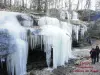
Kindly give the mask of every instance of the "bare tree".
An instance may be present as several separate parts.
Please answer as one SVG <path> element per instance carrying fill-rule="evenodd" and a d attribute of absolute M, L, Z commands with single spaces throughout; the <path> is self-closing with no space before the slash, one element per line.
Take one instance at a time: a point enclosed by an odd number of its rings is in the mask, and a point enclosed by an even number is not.
<path fill-rule="evenodd" d="M 91 0 L 86 0 L 86 3 L 84 8 L 87 9 L 89 9 L 91 5 Z"/>
<path fill-rule="evenodd" d="M 7 1 L 7 0 L 4 0 L 4 4 L 6 7 Z"/>
<path fill-rule="evenodd" d="M 36 0 L 38 1 L 37 4 L 37 10 L 40 11 L 41 11 L 41 0 Z"/>
<path fill-rule="evenodd" d="M 48 0 L 45 0 L 45 5 L 44 12 L 47 13 L 48 7 Z"/>
<path fill-rule="evenodd" d="M 96 5 L 96 10 L 98 11 L 99 10 L 100 12 L 100 0 L 97 0 Z"/>
<path fill-rule="evenodd" d="M 71 12 L 72 4 L 71 5 L 71 0 L 69 0 L 69 9 L 68 7 L 69 12 Z"/>
<path fill-rule="evenodd" d="M 12 4 L 12 0 L 10 0 L 9 2 L 10 4 L 10 8 Z"/>
<path fill-rule="evenodd" d="M 76 9 L 77 11 L 79 7 L 79 2 L 81 1 L 78 0 L 77 6 Z"/>

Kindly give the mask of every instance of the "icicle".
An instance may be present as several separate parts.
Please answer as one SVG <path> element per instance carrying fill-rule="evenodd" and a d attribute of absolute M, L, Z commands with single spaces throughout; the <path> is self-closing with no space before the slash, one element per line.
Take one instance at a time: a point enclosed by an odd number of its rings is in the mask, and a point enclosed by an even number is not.
<path fill-rule="evenodd" d="M 27 44 L 22 40 L 16 40 L 16 46 L 18 47 L 15 47 L 16 51 L 15 53 L 11 54 L 7 57 L 7 65 L 9 73 L 13 73 L 11 74 L 14 75 L 14 70 L 15 72 L 15 74 L 18 75 L 24 75 L 26 73 L 26 69 L 27 57 L 27 52 L 28 54 L 27 48 Z M 19 44 L 19 42 L 20 42 L 20 43 Z"/>
<path fill-rule="evenodd" d="M 71 12 L 70 14 L 67 10 L 66 14 L 67 12 L 67 17 L 69 21 L 71 18 Z"/>
<path fill-rule="evenodd" d="M 77 41 L 78 41 L 79 33 L 80 26 L 74 25 L 73 26 L 73 31 L 74 31 L 76 36 L 75 36 Z"/>
<path fill-rule="evenodd" d="M 43 41 L 43 36 L 41 34 L 41 49 L 42 51 Z"/>
<path fill-rule="evenodd" d="M 32 38 L 31 43 L 32 41 L 31 47 L 32 45 L 32 50 L 33 50 L 35 46 L 34 47 L 35 43 L 34 40 L 35 42 L 34 36 L 32 36 Z"/>
<path fill-rule="evenodd" d="M 47 66 L 50 67 L 51 59 L 51 47 L 52 46 L 48 45 L 49 41 L 45 46 L 46 46 L 45 50 L 46 48 L 45 52 L 46 50 L 46 58 Z M 48 38 L 47 42 L 49 40 Z"/>
<path fill-rule="evenodd" d="M 81 33 L 81 37 L 84 37 L 84 35 L 87 30 L 87 29 L 86 25 L 81 25 L 80 29 Z"/>
<path fill-rule="evenodd" d="M 54 19 L 56 18 L 44 17 L 42 18 L 40 18 L 39 21 L 39 25 L 43 27 L 41 27 L 42 30 L 41 35 L 43 35 L 44 52 L 45 51 L 47 55 L 46 56 L 47 65 L 49 66 L 51 56 L 49 55 L 51 55 L 49 51 L 50 51 L 49 49 L 53 48 L 53 67 L 56 68 L 58 67 L 56 66 L 61 66 L 66 64 L 64 63 L 69 61 L 67 60 L 72 57 L 71 52 L 71 45 L 72 39 L 71 41 L 72 36 L 71 38 L 72 32 L 72 25 L 66 22 L 62 22 L 60 23 L 56 20 Z M 78 34 L 77 31 L 76 33 Z M 54 21 L 56 22 L 53 22 Z"/>

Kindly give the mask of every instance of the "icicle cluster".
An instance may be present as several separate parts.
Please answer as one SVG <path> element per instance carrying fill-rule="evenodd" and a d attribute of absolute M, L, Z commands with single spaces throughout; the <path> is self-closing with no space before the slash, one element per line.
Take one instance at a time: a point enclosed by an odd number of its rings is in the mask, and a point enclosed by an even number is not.
<path fill-rule="evenodd" d="M 79 33 L 81 37 L 84 37 L 84 35 L 87 30 L 87 26 L 85 25 L 73 25 L 72 29 L 73 27 L 73 33 L 75 33 L 74 37 L 78 42 L 79 37 Z"/>
<path fill-rule="evenodd" d="M 73 32 L 75 33 L 75 37 L 78 42 L 79 34 L 80 26 L 78 25 L 73 25 Z"/>
<path fill-rule="evenodd" d="M 66 36 L 66 32 L 61 29 L 61 28 L 49 25 L 45 26 L 42 26 L 42 30 L 43 30 L 41 33 L 41 35 L 44 35 L 43 40 L 45 47 L 46 57 L 48 68 L 50 66 L 51 48 L 53 48 L 53 67 L 56 68 L 58 67 L 56 66 L 61 66 L 66 64 L 64 63 L 69 61 L 68 60 L 71 56 L 71 43 L 70 38 L 67 34 Z M 57 29 L 56 30 L 56 31 L 53 30 Z"/>
<path fill-rule="evenodd" d="M 35 28 L 33 29 L 33 28 L 27 28 L 28 31 L 30 32 L 28 33 L 28 42 L 29 42 L 29 45 L 31 49 L 32 50 L 37 47 L 36 46 L 41 45 L 41 47 L 42 47 L 42 36 L 39 34 L 41 30 L 40 29 L 35 29 Z M 42 48 L 41 49 L 42 49 Z"/>
<path fill-rule="evenodd" d="M 41 35 L 43 35 L 44 50 L 46 53 L 46 59 L 48 67 L 50 66 L 51 58 L 51 48 L 53 48 L 53 67 L 56 68 L 58 67 L 56 66 L 60 66 L 65 65 L 65 63 L 69 61 L 67 60 L 72 57 L 71 52 L 71 48 L 72 36 L 71 38 L 72 32 L 72 25 L 66 22 L 61 22 L 57 19 L 48 17 L 44 17 L 40 19 L 39 20 L 39 24 L 41 27 Z"/>
<path fill-rule="evenodd" d="M 6 12 L 2 11 L 4 12 L 0 12 L 1 13 L 3 14 L 1 18 L 0 16 L 0 30 L 3 29 L 4 29 L 8 30 L 8 34 L 10 34 L 11 38 L 10 36 L 11 40 L 10 43 L 12 47 L 8 46 L 10 48 L 8 49 L 14 52 L 12 53 L 7 55 L 6 60 L 7 58 L 6 62 L 7 60 L 7 70 L 9 75 L 15 75 L 13 74 L 18 75 L 22 75 L 26 74 L 26 70 L 27 58 L 28 54 L 27 56 L 28 52 L 28 48 L 27 45 L 28 47 L 27 40 L 26 29 L 21 26 L 16 18 L 16 16 L 18 13 L 13 14 L 15 13 Z"/>
<path fill-rule="evenodd" d="M 85 25 L 81 25 L 80 29 L 81 33 L 81 37 L 84 37 L 84 35 L 87 30 L 87 26 Z"/>
<path fill-rule="evenodd" d="M 80 24 L 76 25 L 73 25 L 72 27 L 74 35 L 75 34 L 74 38 L 78 41 L 79 37 L 79 33 L 81 37 L 84 37 L 84 35 L 87 30 L 87 26 L 83 24 L 79 25 Z M 81 22 L 80 21 L 78 18 L 78 13 L 74 11 L 73 12 L 72 20 L 75 21 Z"/>

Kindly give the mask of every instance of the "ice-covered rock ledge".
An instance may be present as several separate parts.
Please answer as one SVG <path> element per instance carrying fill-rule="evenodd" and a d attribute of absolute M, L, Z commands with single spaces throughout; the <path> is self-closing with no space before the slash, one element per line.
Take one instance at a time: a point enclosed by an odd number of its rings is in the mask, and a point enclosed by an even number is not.
<path fill-rule="evenodd" d="M 11 42 L 15 42 L 15 49 L 12 50 L 15 50 L 14 53 L 8 55 L 7 58 L 7 65 L 8 73 L 14 75 L 15 72 L 16 74 L 17 75 L 22 75 L 26 73 L 26 68 L 28 52 L 28 42 L 31 47 L 31 49 L 35 48 L 36 45 L 40 45 L 44 44 L 44 52 L 46 52 L 46 60 L 48 67 L 50 67 L 51 59 L 51 49 L 53 49 L 53 68 L 57 68 L 59 66 L 64 66 L 66 62 L 67 64 L 70 57 L 71 58 L 73 57 L 71 53 L 72 49 L 71 51 L 72 35 L 72 24 L 71 24 L 68 22 L 59 21 L 58 19 L 49 17 L 44 17 L 40 18 L 38 23 L 39 25 L 39 29 L 35 29 L 34 26 L 33 18 L 27 15 L 19 13 L 11 12 L 9 12 L 1 11 L 0 24 L 0 29 L 7 29 L 10 35 L 12 35 L 13 41 Z M 31 35 L 27 35 L 27 31 L 28 29 L 31 33 Z M 28 27 L 34 27 L 32 28 L 26 28 Z M 77 33 L 76 33 L 77 35 L 79 34 Z M 28 40 L 29 38 L 31 40 Z M 10 50 L 12 49 L 11 47 Z M 27 38 L 28 36 L 28 39 Z"/>

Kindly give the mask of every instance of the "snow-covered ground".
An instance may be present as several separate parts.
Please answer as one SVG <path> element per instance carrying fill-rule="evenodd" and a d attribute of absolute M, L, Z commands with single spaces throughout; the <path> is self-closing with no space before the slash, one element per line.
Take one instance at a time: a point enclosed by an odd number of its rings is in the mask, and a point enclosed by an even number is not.
<path fill-rule="evenodd" d="M 73 48 L 72 52 L 73 54 L 74 55 L 80 57 L 85 57 L 90 55 L 90 53 L 89 53 L 92 48 L 96 48 L 97 44 L 100 48 L 100 40 L 95 40 L 92 44 L 91 46 L 87 46 L 82 48 Z"/>
<path fill-rule="evenodd" d="M 81 49 L 77 48 L 73 49 L 72 54 L 77 57 L 87 57 L 91 54 L 89 53 L 91 49 L 90 47 Z"/>

